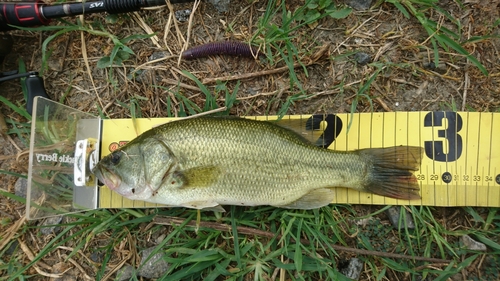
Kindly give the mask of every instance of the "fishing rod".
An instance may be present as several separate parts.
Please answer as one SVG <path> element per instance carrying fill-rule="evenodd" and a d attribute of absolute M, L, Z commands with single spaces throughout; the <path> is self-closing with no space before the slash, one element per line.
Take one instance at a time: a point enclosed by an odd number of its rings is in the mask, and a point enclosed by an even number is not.
<path fill-rule="evenodd" d="M 31 27 L 49 24 L 51 19 L 88 14 L 100 13 L 104 12 L 112 14 L 132 12 L 140 10 L 141 8 L 159 6 L 166 4 L 165 0 L 115 0 L 93 1 L 74 3 L 67 3 L 48 5 L 39 0 L 29 2 L 0 2 L 0 32 L 16 29 L 16 27 Z M 45 90 L 43 80 L 38 74 L 38 72 L 31 71 L 27 73 L 19 73 L 15 71 L 0 72 L 0 83 L 6 81 L 15 79 L 24 78 L 27 89 L 28 95 L 26 106 L 28 113 L 32 113 L 33 101 L 35 96 L 40 96 L 49 98 Z M 12 39 L 9 34 L 0 34 L 0 64 L 4 57 L 10 52 L 13 44 Z M 182 3 L 191 2 L 195 0 L 170 0 L 170 3 Z"/>
<path fill-rule="evenodd" d="M 93 1 L 74 3 L 67 3 L 48 5 L 39 0 L 31 2 L 0 2 L 0 32 L 11 30 L 17 26 L 22 27 L 30 27 L 50 24 L 50 20 L 63 17 L 106 12 L 112 14 L 132 12 L 140 10 L 141 8 L 159 6 L 166 4 L 165 0 L 115 0 Z M 185 3 L 195 1 L 193 0 L 170 0 L 171 3 Z"/>

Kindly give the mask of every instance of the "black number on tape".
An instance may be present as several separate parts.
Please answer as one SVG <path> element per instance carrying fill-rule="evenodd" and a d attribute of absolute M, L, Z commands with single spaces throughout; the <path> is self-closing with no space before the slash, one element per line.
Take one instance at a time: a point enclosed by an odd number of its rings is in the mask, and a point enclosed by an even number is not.
<path fill-rule="evenodd" d="M 326 127 L 324 131 L 317 141 L 316 140 L 316 145 L 327 149 L 340 133 L 342 129 L 343 124 L 341 119 L 337 116 L 333 114 L 329 114 L 325 116 L 320 114 L 318 114 L 310 117 L 306 122 L 306 130 L 319 130 L 322 121 L 326 121 Z"/>
<path fill-rule="evenodd" d="M 442 179 L 445 183 L 450 183 L 452 181 L 452 177 L 451 173 L 447 172 L 445 172 L 444 174 L 443 172 Z"/>
<path fill-rule="evenodd" d="M 444 119 L 448 120 L 446 128 L 438 131 L 438 138 L 444 138 L 447 143 L 447 152 L 445 152 L 445 144 L 443 140 L 439 140 L 425 141 L 424 144 L 425 152 L 428 157 L 436 161 L 445 162 L 456 161 L 461 156 L 462 150 L 462 138 L 458 133 L 462 128 L 462 119 L 460 115 L 454 112 L 429 112 L 424 118 L 424 127 L 440 127 L 444 125 Z"/>

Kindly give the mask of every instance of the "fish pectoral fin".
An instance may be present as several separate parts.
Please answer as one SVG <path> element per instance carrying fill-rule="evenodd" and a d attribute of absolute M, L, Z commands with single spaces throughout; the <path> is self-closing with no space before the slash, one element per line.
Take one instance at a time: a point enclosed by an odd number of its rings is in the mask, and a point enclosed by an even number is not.
<path fill-rule="evenodd" d="M 276 207 L 291 209 L 314 209 L 319 208 L 325 206 L 329 204 L 333 201 L 335 193 L 333 189 L 327 188 L 320 188 L 311 191 L 295 201 L 289 204 L 285 205 L 273 205 Z"/>
<path fill-rule="evenodd" d="M 221 212 L 225 212 L 225 209 L 216 202 L 212 201 L 190 201 L 192 202 L 187 202 L 182 204 L 181 206 L 183 207 L 208 211 Z"/>
<path fill-rule="evenodd" d="M 221 172 L 219 168 L 215 166 L 204 166 L 200 167 L 196 167 L 186 170 L 178 172 L 184 181 L 182 188 L 193 188 L 208 187 L 214 184 L 220 176 Z"/>

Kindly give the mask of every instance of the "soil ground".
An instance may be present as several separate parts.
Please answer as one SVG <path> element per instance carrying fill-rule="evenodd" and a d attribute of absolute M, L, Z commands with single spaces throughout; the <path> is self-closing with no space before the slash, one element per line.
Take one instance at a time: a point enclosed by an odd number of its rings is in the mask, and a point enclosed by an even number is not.
<path fill-rule="evenodd" d="M 461 22 L 460 30 L 436 13 L 427 14 L 430 18 L 461 34 L 461 41 L 478 36 L 484 39 L 463 44 L 464 48 L 475 56 L 490 73 L 487 77 L 465 58 L 451 50 L 440 49 L 441 63 L 436 66 L 431 64 L 433 53 L 428 34 L 415 17 L 407 18 L 389 3 L 376 4 L 369 11 L 354 11 L 344 19 L 323 18 L 315 26 L 302 28 L 293 33 L 292 43 L 300 50 L 299 55 L 304 63 L 311 62 L 314 53 L 324 46 L 326 51 L 309 66 L 294 69 L 306 97 L 290 105 L 289 114 L 341 113 L 351 111 L 351 104 L 362 86 L 376 70 L 377 63 L 384 68 L 372 83 L 367 93 L 373 103 L 373 108 L 368 98 L 360 98 L 356 112 L 378 111 L 461 110 L 490 112 L 500 110 L 500 29 L 493 24 L 500 19 L 500 0 L 474 0 L 461 2 L 446 0 L 436 4 Z M 188 37 L 188 22 L 179 22 L 177 29 L 173 23 L 169 24 L 169 9 L 164 7 L 137 12 L 138 16 L 155 32 L 159 40 L 156 44 L 151 38 L 133 40 L 125 44 L 136 53 L 124 62 L 122 66 L 113 67 L 112 79 L 109 78 L 110 68 L 97 68 L 97 63 L 102 57 L 110 55 L 114 46 L 111 38 L 84 32 L 74 31 L 57 36 L 48 46 L 50 53 L 43 75 L 46 91 L 52 99 L 79 110 L 98 115 L 100 108 L 108 118 L 131 118 L 130 109 L 123 106 L 135 99 L 138 103 L 143 117 L 161 117 L 178 114 L 180 110 L 179 101 L 172 92 L 178 92 L 201 107 L 204 103 L 204 96 L 193 81 L 182 74 L 181 70 L 187 70 L 201 80 L 250 73 L 257 73 L 286 66 L 279 58 L 272 63 L 264 58 L 255 59 L 238 57 L 216 56 L 187 61 L 178 59 L 183 43 L 179 36 Z M 228 13 L 219 13 L 210 3 L 201 3 L 194 16 L 189 41 L 190 46 L 228 39 L 248 42 L 257 31 L 258 21 L 266 9 L 267 1 L 232 0 Z M 258 75 L 241 80 L 237 97 L 239 101 L 230 111 L 233 116 L 276 114 L 289 97 L 302 92 L 297 85 L 290 87 L 290 73 L 286 70 L 274 74 Z M 1 71 L 17 69 L 20 60 L 24 61 L 27 70 L 42 70 L 42 43 L 54 32 L 11 31 L 15 46 L 0 67 Z M 83 17 L 88 26 L 98 31 L 102 22 L 104 31 L 121 39 L 131 35 L 146 33 L 132 14 L 118 16 L 111 22 L 104 13 Z M 8 138 L 0 138 L 0 169 L 27 175 L 28 159 L 24 153 L 28 148 L 14 135 Z M 0 83 L 0 94 L 14 104 L 23 105 L 23 95 L 19 80 Z M 2 197 L 0 201 L 0 215 L 15 221 L 24 216 L 24 206 Z M 0 173 L 1 190 L 13 193 L 16 177 Z M 1 112 L 9 119 L 19 122 L 26 122 L 24 118 L 1 103 Z M 366 65 L 357 63 L 354 56 L 358 52 L 369 54 L 373 63 Z M 435 213 L 438 220 L 462 210 L 450 208 Z M 294 11 L 303 1 L 287 1 L 287 10 Z M 148 63 L 153 55 L 158 56 L 159 51 L 167 55 L 162 61 Z M 192 3 L 172 5 L 175 10 L 192 9 Z M 455 225 L 468 224 L 458 216 L 453 215 Z M 171 112 L 167 112 L 168 98 L 176 105 Z M 226 85 L 230 92 L 234 89 L 236 81 L 229 81 Z M 127 78 L 138 69 L 135 80 Z M 216 83 L 205 83 L 212 91 Z M 51 25 L 64 25 L 64 22 L 53 21 Z M 219 97 L 220 106 L 224 105 L 224 96 Z M 47 259 L 46 264 L 55 264 L 55 260 Z M 36 234 L 24 233 L 21 237 Z M 34 251 L 39 246 L 30 245 Z"/>

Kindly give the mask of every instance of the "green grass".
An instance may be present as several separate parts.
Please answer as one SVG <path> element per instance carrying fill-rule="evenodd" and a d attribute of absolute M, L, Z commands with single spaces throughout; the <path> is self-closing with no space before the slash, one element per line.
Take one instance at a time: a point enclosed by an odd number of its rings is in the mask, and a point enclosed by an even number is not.
<path fill-rule="evenodd" d="M 21 280 L 30 276 L 25 275 L 27 269 L 47 255 L 53 255 L 55 248 L 71 241 L 73 250 L 68 253 L 68 257 L 78 258 L 80 252 L 91 253 L 97 251 L 103 253 L 103 263 L 98 267 L 97 280 L 105 275 L 108 263 L 116 257 L 115 246 L 124 242 L 128 247 L 135 243 L 139 251 L 150 236 L 160 232 L 166 235 L 157 248 L 157 252 L 166 253 L 164 258 L 170 265 L 168 271 L 161 280 L 220 280 L 219 278 L 234 280 L 251 277 L 255 280 L 269 279 L 280 268 L 290 280 L 349 280 L 338 271 L 339 264 L 348 256 L 346 252 L 337 252 L 332 244 L 350 246 L 354 243 L 357 248 L 385 252 L 401 252 L 411 256 L 435 257 L 453 260 L 448 267 L 425 267 L 428 262 L 386 258 L 369 255 L 359 256 L 371 270 L 369 278 L 373 280 L 386 276 L 388 271 L 392 271 L 409 274 L 411 280 L 428 277 L 434 280 L 445 280 L 479 259 L 483 255 L 463 249 L 457 241 L 460 235 L 469 234 L 490 247 L 489 255 L 493 257 L 500 255 L 500 246 L 495 240 L 498 235 L 499 210 L 494 207 L 481 214 L 472 208 L 467 208 L 467 217 L 478 219 L 476 229 L 451 231 L 435 220 L 432 207 L 408 207 L 416 225 L 415 229 L 404 228 L 399 233 L 399 239 L 388 240 L 394 230 L 381 222 L 380 212 L 359 216 L 351 207 L 339 205 L 309 211 L 280 209 L 268 207 L 251 208 L 227 207 L 228 212 L 220 216 L 209 212 L 202 212 L 202 225 L 196 234 L 192 225 L 197 211 L 184 209 L 118 210 L 100 210 L 68 215 L 67 222 L 60 225 L 61 231 L 40 250 L 32 262 L 24 264 L 15 256 L 7 256 L 4 249 L 0 252 L 2 264 L 0 268 L 5 274 L 0 280 Z M 150 222 L 163 217 L 180 217 L 181 222 L 166 229 L 154 223 L 147 233 L 141 230 Z M 91 242 L 105 232 L 107 237 L 103 247 Z M 269 236 L 250 235 L 247 229 L 267 232 Z M 226 232 L 206 226 L 207 222 L 226 227 Z M 353 222 L 367 217 L 372 219 L 364 226 L 357 225 Z M 26 225 L 23 232 L 39 227 Z M 246 227 L 245 233 L 241 233 L 240 227 Z M 16 243 L 14 239 L 6 248 Z"/>
<path fill-rule="evenodd" d="M 439 65 L 439 58 L 440 46 L 444 51 L 449 52 L 454 51 L 470 60 L 472 64 L 478 68 L 484 75 L 488 75 L 487 69 L 481 64 L 477 58 L 472 55 L 462 46 L 469 42 L 462 38 L 461 30 L 462 26 L 459 20 L 455 18 L 445 10 L 439 6 L 439 0 L 387 0 L 385 1 L 392 4 L 407 18 L 413 17 L 416 18 L 429 35 L 434 55 L 434 61 L 435 65 Z M 447 28 L 430 19 L 428 15 L 431 11 L 436 12 L 452 24 L 456 26 L 456 30 L 454 31 Z M 485 39 L 489 36 L 474 38 L 479 41 Z"/>
<path fill-rule="evenodd" d="M 280 106 L 276 114 L 281 117 L 287 113 L 290 107 L 296 103 L 309 97 L 298 77 L 296 71 L 303 71 L 306 77 L 308 76 L 307 69 L 301 60 L 306 56 L 311 54 L 312 50 L 299 49 L 298 42 L 302 40 L 308 35 L 300 30 L 326 17 L 338 19 L 347 17 L 351 13 L 352 9 L 348 8 L 339 8 L 330 1 L 307 0 L 305 4 L 294 11 L 288 10 L 284 1 L 279 1 L 273 0 L 267 2 L 267 7 L 264 13 L 259 19 L 257 29 L 251 41 L 260 46 L 263 51 L 266 55 L 269 65 L 274 66 L 278 64 L 283 64 L 288 67 L 289 83 L 288 87 L 294 94 L 287 96 Z M 295 63 L 299 63 L 301 67 L 295 67 Z"/>
<path fill-rule="evenodd" d="M 24 105 L 19 102 L 16 104 L 1 95 L 0 96 L 0 102 L 4 104 L 8 108 L 17 114 L 22 117 L 21 121 L 8 118 L 5 119 L 6 123 L 11 126 L 10 127 L 6 134 L 11 134 L 17 136 L 20 141 L 22 142 L 25 147 L 29 147 L 29 135 L 31 131 L 31 115 L 27 112 L 26 107 L 26 101 L 28 97 L 27 87 L 25 83 L 21 83 L 21 87 L 25 101 Z M 19 59 L 18 68 L 18 73 L 26 73 L 26 67 L 24 61 L 21 59 Z M 20 80 L 24 82 L 24 79 Z"/>
<path fill-rule="evenodd" d="M 165 115 L 168 117 L 185 117 L 195 115 L 201 113 L 215 110 L 214 116 L 229 115 L 231 109 L 238 104 L 237 95 L 240 83 L 238 80 L 231 92 L 224 82 L 217 82 L 217 84 L 213 90 L 211 90 L 206 86 L 195 76 L 191 73 L 184 70 L 183 74 L 194 82 L 199 88 L 204 97 L 203 106 L 201 107 L 196 103 L 183 94 L 180 87 L 176 87 L 172 90 L 162 86 L 158 86 L 156 87 L 163 90 L 169 95 L 166 95 L 166 102 Z M 224 111 L 218 111 L 218 110 L 225 107 Z M 223 99 L 224 103 L 217 100 Z"/>
<path fill-rule="evenodd" d="M 101 57 L 97 63 L 97 68 L 108 69 L 108 82 L 112 85 L 115 90 L 119 87 L 118 81 L 113 74 L 113 68 L 117 66 L 122 66 L 124 61 L 128 60 L 131 56 L 135 54 L 132 49 L 127 46 L 127 44 L 134 40 L 146 39 L 155 35 L 153 34 L 135 34 L 121 38 L 109 32 L 101 22 L 94 22 L 92 27 L 87 24 L 83 24 L 77 19 L 75 24 L 64 20 L 60 20 L 65 24 L 56 26 L 54 25 L 37 27 L 33 28 L 19 27 L 22 30 L 38 32 L 45 31 L 53 33 L 45 39 L 42 44 L 42 67 L 40 70 L 40 76 L 48 69 L 48 64 L 47 62 L 51 55 L 52 51 L 49 45 L 52 41 L 66 33 L 76 32 L 80 31 L 97 36 L 105 37 L 110 39 L 113 47 L 109 55 Z"/>
<path fill-rule="evenodd" d="M 34 264 L 47 258 L 58 259 L 61 250 L 57 247 L 71 245 L 71 249 L 66 252 L 67 257 L 81 262 L 97 280 L 102 279 L 117 262 L 118 249 L 139 251 L 155 244 L 157 252 L 165 253 L 164 259 L 171 265 L 160 280 L 277 280 L 282 275 L 288 280 L 349 280 L 339 271 L 345 260 L 355 255 L 366 263 L 361 280 L 390 280 L 395 275 L 406 280 L 445 280 L 483 259 L 489 264 L 483 276 L 468 276 L 472 280 L 498 280 L 500 263 L 500 213 L 498 208 L 455 208 L 460 219 L 454 225 L 447 220 L 452 210 L 422 206 L 401 207 L 401 230 L 397 230 L 388 224 L 384 211 L 390 206 L 373 206 L 370 213 L 358 213 L 360 208 L 347 205 L 331 205 L 317 210 L 288 210 L 265 206 L 249 208 L 226 206 L 227 213 L 203 212 L 199 230 L 195 232 L 196 211 L 182 208 L 162 209 L 149 209 L 97 210 L 67 215 L 65 221 L 59 225 L 60 231 L 50 238 L 42 237 L 37 222 L 31 222 L 22 226 L 0 252 L 0 280 L 24 280 L 37 275 L 32 269 Z M 288 11 L 284 1 L 269 1 L 252 41 L 263 46 L 270 66 L 281 64 L 288 66 L 289 83 L 288 87 L 292 94 L 284 98 L 277 111 L 279 115 L 286 114 L 294 104 L 309 97 L 295 71 L 307 72 L 307 68 L 292 66 L 312 51 L 302 49 L 297 40 L 307 26 L 329 16 L 340 18 L 350 15 L 351 9 L 332 6 L 331 2 L 310 0 L 298 10 Z M 464 49 L 458 21 L 437 6 L 437 1 L 388 1 L 407 17 L 415 17 L 429 34 L 435 61 L 439 60 L 440 50 L 453 51 L 467 58 L 486 75 L 484 67 Z M 202 92 L 195 101 L 179 87 L 172 90 L 158 87 L 166 92 L 165 116 L 189 116 L 226 106 L 226 110 L 217 115 L 227 115 L 238 103 L 237 95 L 240 83 L 233 85 L 219 83 L 213 89 L 204 85 L 190 72 L 182 71 Z M 82 25 L 69 24 L 59 27 L 44 27 L 31 30 L 52 32 L 43 44 L 45 66 L 49 55 L 48 42 L 67 32 L 82 31 L 111 39 L 114 45 L 110 55 L 101 58 L 99 66 L 111 70 L 132 54 L 127 46 L 130 40 L 143 37 L 126 37 L 122 39 L 102 29 L 92 30 Z M 369 64 L 370 69 L 359 84 L 350 88 L 355 94 L 351 106 L 351 112 L 356 112 L 360 102 L 372 103 L 371 85 L 388 69 L 406 67 L 385 62 Z M 20 119 L 6 119 L 10 127 L 8 134 L 19 139 L 27 146 L 29 142 L 30 118 L 22 103 L 13 103 L 0 95 L 0 101 Z M 116 102 L 128 110 L 132 118 L 140 118 L 144 97 L 135 95 L 131 100 Z M 488 246 L 488 253 L 479 253 L 465 249 L 459 239 L 466 234 Z M 457 26 L 457 31 L 446 30 L 427 18 L 431 10 L 442 14 Z M 407 255 L 413 257 L 435 258 L 451 260 L 448 264 L 375 255 L 374 251 Z M 29 262 L 20 248 L 16 238 L 31 241 L 34 259 Z M 102 262 L 88 265 L 83 257 L 95 252 L 102 253 Z M 25 204 L 24 199 L 0 189 L 0 195 L 17 204 Z M 338 245 L 368 251 L 362 254 L 339 250 Z M 406 216 L 410 216 L 416 225 L 413 230 L 404 224 Z M 177 218 L 176 223 L 164 226 L 161 222 L 161 218 Z M 18 177 L 27 175 L 0 169 L 1 174 Z M 55 142 L 60 138 L 57 133 L 49 130 L 46 135 Z M 8 218 L 0 220 L 1 230 L 13 222 Z M 453 100 L 442 107 L 456 110 L 457 106 Z M 38 244 L 30 240 L 32 236 L 46 243 Z M 163 237 L 156 245 L 151 237 Z M 369 219 L 365 226 L 356 222 Z M 0 239 L 6 237 L 7 232 L 0 232 Z M 129 263 L 136 266 L 138 261 L 131 259 Z"/>

